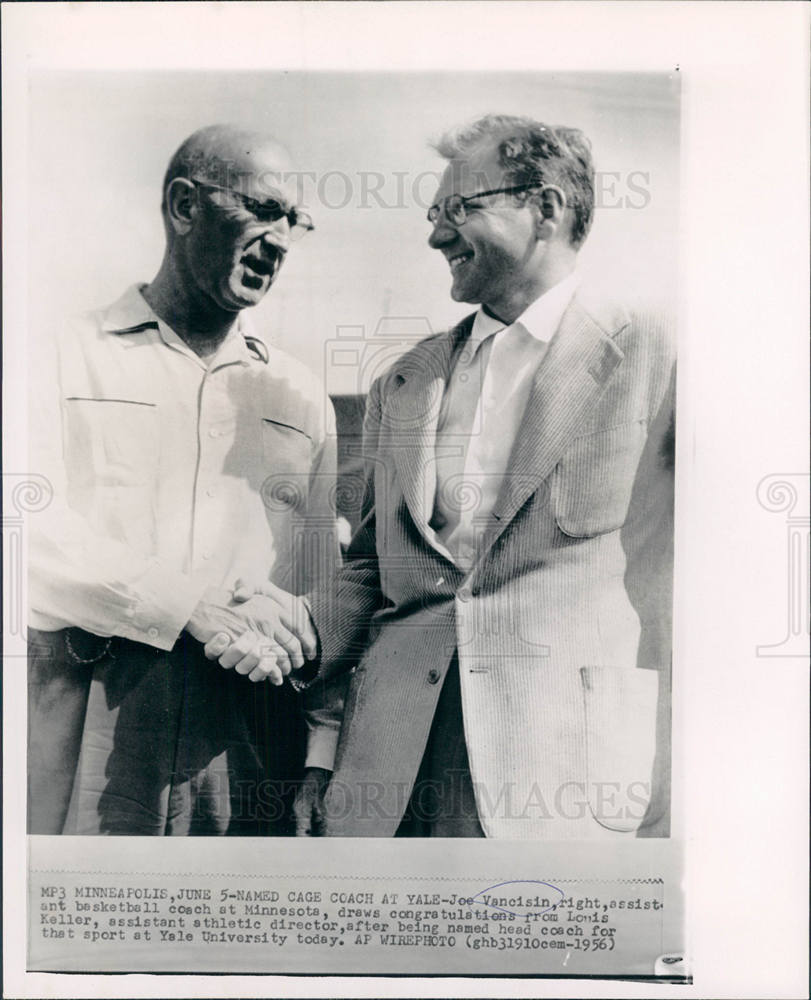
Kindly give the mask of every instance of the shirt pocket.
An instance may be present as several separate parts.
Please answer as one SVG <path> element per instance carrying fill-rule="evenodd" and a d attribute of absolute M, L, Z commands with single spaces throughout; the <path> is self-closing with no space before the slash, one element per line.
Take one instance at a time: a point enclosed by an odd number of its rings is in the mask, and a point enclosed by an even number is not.
<path fill-rule="evenodd" d="M 551 484 L 551 500 L 557 525 L 564 534 L 573 537 L 590 537 L 619 529 L 626 519 L 639 463 L 647 435 L 647 421 L 638 420 L 586 435 L 575 440 L 553 472 Z"/>
<path fill-rule="evenodd" d="M 313 440 L 304 429 L 271 417 L 262 417 L 261 428 L 264 478 L 261 489 L 263 500 L 269 511 L 277 513 L 305 509 L 308 500 L 309 479 L 313 455 Z"/>
<path fill-rule="evenodd" d="M 71 396 L 66 399 L 66 420 L 67 428 L 66 455 L 68 468 L 80 477 L 92 478 L 95 487 L 144 486 L 154 482 L 157 471 L 160 448 L 158 428 L 157 406 L 154 402 L 136 399 L 82 396 Z"/>
<path fill-rule="evenodd" d="M 585 705 L 585 727 L 588 803 L 594 819 L 605 828 L 619 832 L 635 832 L 643 821 L 652 796 L 653 767 L 656 750 L 656 726 L 659 675 L 653 670 L 591 666 L 580 669 Z"/>

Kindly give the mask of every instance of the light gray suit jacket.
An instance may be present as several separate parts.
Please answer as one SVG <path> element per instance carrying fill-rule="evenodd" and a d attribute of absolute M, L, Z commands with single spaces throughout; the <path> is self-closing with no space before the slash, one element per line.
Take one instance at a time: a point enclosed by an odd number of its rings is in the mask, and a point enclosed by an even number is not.
<path fill-rule="evenodd" d="M 438 412 L 455 353 L 471 329 L 472 316 L 451 331 L 425 340 L 400 359 L 370 389 L 364 428 L 366 475 L 364 517 L 333 586 L 312 596 L 312 610 L 321 645 L 320 679 L 325 691 L 347 670 L 349 678 L 334 774 L 326 800 L 328 835 L 391 836 L 399 824 L 424 752 L 444 674 L 458 650 L 465 734 L 480 821 L 488 837 L 547 839 L 665 834 L 667 830 L 672 558 L 674 353 L 671 338 L 657 317 L 632 315 L 606 302 L 589 303 L 576 294 L 538 370 L 495 509 L 482 527 L 478 559 L 467 574 L 444 556 L 430 526 L 436 481 L 434 447 Z"/>

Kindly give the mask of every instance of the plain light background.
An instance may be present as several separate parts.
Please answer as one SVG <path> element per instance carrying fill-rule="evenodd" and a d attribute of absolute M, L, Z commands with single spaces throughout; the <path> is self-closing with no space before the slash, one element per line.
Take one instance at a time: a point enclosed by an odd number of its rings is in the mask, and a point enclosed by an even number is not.
<path fill-rule="evenodd" d="M 17 996 L 147 996 L 380 995 L 772 997 L 807 997 L 808 660 L 758 658 L 757 645 L 779 641 L 785 632 L 788 576 L 785 515 L 764 510 L 757 500 L 757 483 L 773 472 L 807 477 L 808 323 L 808 5 L 791 3 L 639 3 L 269 4 L 6 4 L 3 11 L 4 349 L 4 472 L 25 471 L 26 349 L 41 302 L 64 291 L 64 280 L 37 262 L 69 257 L 78 271 L 101 267 L 98 259 L 121 252 L 125 241 L 112 217 L 101 253 L 87 243 L 81 229 L 62 245 L 58 219 L 32 234 L 29 220 L 40 191 L 28 191 L 32 74 L 56 70 L 272 71 L 469 72 L 679 71 L 682 79 L 681 207 L 676 240 L 681 253 L 679 427 L 677 466 L 676 731 L 685 733 L 681 756 L 688 821 L 688 915 L 695 979 L 693 987 L 553 981 L 375 981 L 134 977 L 26 976 L 23 971 L 26 844 L 24 833 L 24 674 L 6 635 L 4 691 L 4 957 L 5 993 Z M 63 150 L 54 143 L 51 158 L 57 173 Z M 29 259 L 29 239 L 43 252 Z M 166 93 L 151 114 L 160 120 Z"/>
<path fill-rule="evenodd" d="M 428 144 L 445 130 L 488 112 L 527 114 L 549 123 L 579 126 L 591 140 L 598 177 L 595 222 L 580 257 L 583 277 L 638 300 L 675 302 L 679 152 L 679 74 L 316 72 L 82 72 L 31 74 L 30 87 L 31 190 L 30 232 L 33 324 L 46 335 L 63 316 L 110 303 L 134 280 L 150 281 L 163 255 L 163 229 L 158 209 L 163 175 L 171 155 L 187 134 L 204 125 L 225 121 L 271 133 L 290 146 L 300 173 L 300 191 L 317 227 L 292 249 L 272 290 L 250 314 L 260 332 L 308 364 L 335 393 L 367 390 L 370 372 L 332 365 L 331 347 L 339 327 L 371 340 L 394 336 L 401 345 L 452 324 L 475 308 L 451 301 L 449 269 L 442 254 L 426 245 L 430 229 L 425 217 L 445 163 Z M 39 296 L 43 275 L 48 275 L 49 296 Z"/>

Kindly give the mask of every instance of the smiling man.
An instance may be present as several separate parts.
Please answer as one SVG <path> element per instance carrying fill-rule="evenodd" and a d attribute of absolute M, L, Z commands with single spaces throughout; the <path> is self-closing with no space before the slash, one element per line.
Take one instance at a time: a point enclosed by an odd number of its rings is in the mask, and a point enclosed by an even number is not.
<path fill-rule="evenodd" d="M 328 571 L 337 551 L 331 502 L 335 457 L 325 395 L 309 371 L 262 339 L 248 324 L 242 311 L 259 303 L 273 285 L 294 242 L 314 227 L 297 205 L 292 160 L 272 137 L 228 126 L 211 126 L 189 136 L 172 158 L 164 179 L 162 209 L 166 238 L 164 258 L 152 283 L 134 285 L 113 305 L 85 317 L 57 339 L 53 372 L 34 397 L 32 467 L 52 483 L 54 500 L 34 525 L 30 549 L 29 828 L 32 833 L 189 834 L 284 832 L 283 795 L 301 764 L 304 725 L 294 694 L 277 685 L 315 649 L 298 597 Z M 263 579 L 272 593 L 235 606 L 230 597 L 239 578 Z M 234 642 L 220 664 L 205 658 L 202 644 L 222 634 Z"/>
<path fill-rule="evenodd" d="M 327 769 L 309 769 L 297 806 L 300 833 L 359 836 L 484 836 L 527 839 L 614 838 L 664 834 L 668 824 L 668 689 L 671 617 L 673 348 L 664 322 L 579 288 L 575 265 L 594 211 L 594 173 L 589 143 L 580 131 L 517 117 L 493 115 L 445 137 L 437 148 L 448 162 L 429 214 L 429 245 L 448 259 L 452 298 L 478 306 L 455 330 L 425 340 L 399 360 L 370 389 L 364 431 L 367 483 L 364 518 L 333 585 L 312 596 L 311 609 L 320 644 L 320 681 L 309 696 L 334 706 L 320 721 L 338 740 L 332 780 Z M 339 707 L 342 674 L 350 670 L 343 711 Z"/>

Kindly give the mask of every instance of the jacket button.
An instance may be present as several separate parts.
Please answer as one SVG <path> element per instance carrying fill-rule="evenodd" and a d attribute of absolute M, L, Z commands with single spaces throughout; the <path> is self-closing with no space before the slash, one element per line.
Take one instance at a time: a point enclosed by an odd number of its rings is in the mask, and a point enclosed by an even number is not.
<path fill-rule="evenodd" d="M 439 671 L 435 669 L 431 669 L 428 673 L 427 678 L 428 682 L 432 684 L 436 684 L 440 679 L 441 675 Z"/>

